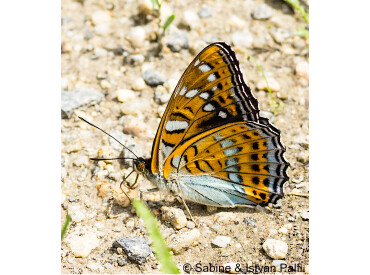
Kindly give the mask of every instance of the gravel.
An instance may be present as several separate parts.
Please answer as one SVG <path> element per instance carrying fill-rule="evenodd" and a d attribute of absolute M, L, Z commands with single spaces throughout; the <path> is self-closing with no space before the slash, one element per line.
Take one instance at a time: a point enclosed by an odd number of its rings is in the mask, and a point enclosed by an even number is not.
<path fill-rule="evenodd" d="M 136 263 L 141 265 L 145 263 L 149 257 L 151 253 L 151 250 L 149 245 L 146 239 L 139 237 L 133 236 L 135 237 L 123 237 L 118 239 L 113 243 L 113 247 L 118 248 L 116 247 L 121 247 L 123 250 L 127 255 L 129 259 Z"/>
<path fill-rule="evenodd" d="M 142 75 L 143 78 L 146 84 L 150 86 L 156 86 L 164 84 L 165 80 L 165 78 L 160 74 L 157 71 L 149 69 L 150 70 L 146 70 Z"/>
<path fill-rule="evenodd" d="M 189 46 L 189 44 L 186 32 L 180 31 L 182 32 L 176 32 L 171 34 L 168 38 L 167 45 L 173 53 L 174 52 L 178 52 L 182 49 L 187 49 Z"/>

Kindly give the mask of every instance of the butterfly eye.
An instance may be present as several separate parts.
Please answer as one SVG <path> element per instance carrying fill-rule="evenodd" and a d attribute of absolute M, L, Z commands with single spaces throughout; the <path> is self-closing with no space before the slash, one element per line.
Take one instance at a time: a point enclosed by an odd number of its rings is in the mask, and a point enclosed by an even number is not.
<path fill-rule="evenodd" d="M 138 172 L 143 172 L 145 168 L 145 163 L 143 162 L 139 162 L 136 167 Z"/>

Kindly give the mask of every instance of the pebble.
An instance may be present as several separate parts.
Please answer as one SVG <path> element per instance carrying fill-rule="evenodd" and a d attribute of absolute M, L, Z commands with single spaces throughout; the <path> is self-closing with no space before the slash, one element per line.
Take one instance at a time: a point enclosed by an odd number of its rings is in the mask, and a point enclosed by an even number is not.
<path fill-rule="evenodd" d="M 280 84 L 272 77 L 267 77 L 267 81 L 271 92 L 278 92 L 280 89 Z M 264 78 L 263 78 L 259 80 L 256 86 L 258 90 L 261 90 L 268 91 L 268 87 L 266 82 Z"/>
<path fill-rule="evenodd" d="M 288 216 L 288 221 L 291 222 L 295 222 L 295 218 L 291 216 L 289 218 Z"/>
<path fill-rule="evenodd" d="M 242 224 L 246 224 L 247 226 L 256 227 L 256 219 L 255 219 L 251 217 L 247 217 L 243 219 Z"/>
<path fill-rule="evenodd" d="M 288 38 L 292 36 L 292 32 L 289 30 L 281 28 L 272 28 L 270 31 L 270 32 L 272 36 L 275 41 L 276 42 L 280 44 L 282 43 Z"/>
<path fill-rule="evenodd" d="M 276 204 L 273 204 L 273 206 L 275 209 L 279 209 L 282 208 L 282 203 L 280 199 L 279 202 L 278 200 Z"/>
<path fill-rule="evenodd" d="M 231 241 L 231 237 L 225 236 L 216 236 L 216 238 L 211 241 L 212 244 L 218 247 L 222 248 L 226 248 Z"/>
<path fill-rule="evenodd" d="M 83 155 L 78 157 L 74 160 L 73 164 L 78 167 L 82 167 L 83 166 L 87 167 L 89 163 L 89 158 L 87 156 L 83 156 Z"/>
<path fill-rule="evenodd" d="M 145 59 L 145 57 L 143 55 L 139 54 L 132 54 L 125 57 L 125 61 L 130 64 L 133 65 L 138 65 L 144 63 Z"/>
<path fill-rule="evenodd" d="M 135 80 L 132 86 L 133 90 L 138 91 L 140 91 L 144 89 L 145 87 L 145 83 L 144 79 L 140 78 L 139 78 L 135 79 Z"/>
<path fill-rule="evenodd" d="M 303 211 L 299 213 L 303 221 L 305 221 L 309 220 L 309 211 L 307 210 L 303 210 Z"/>
<path fill-rule="evenodd" d="M 198 12 L 199 17 L 202 18 L 207 18 L 212 16 L 212 7 L 207 5 L 203 5 L 201 9 Z"/>
<path fill-rule="evenodd" d="M 165 80 L 165 78 L 155 70 L 149 69 L 150 70 L 146 70 L 142 75 L 143 78 L 146 84 L 150 86 L 156 86 L 164 84 Z"/>
<path fill-rule="evenodd" d="M 260 116 L 265 118 L 269 119 L 269 121 L 273 123 L 275 120 L 276 120 L 274 115 L 270 112 L 264 111 L 260 111 Z"/>
<path fill-rule="evenodd" d="M 308 79 L 309 77 L 309 63 L 305 61 L 301 61 L 303 62 L 299 62 L 296 66 L 295 71 L 297 75 Z"/>
<path fill-rule="evenodd" d="M 126 261 L 123 257 L 119 257 L 121 258 L 118 258 L 117 262 L 119 266 L 124 266 L 128 263 Z"/>
<path fill-rule="evenodd" d="M 152 10 L 153 6 L 150 0 L 139 0 L 138 3 L 138 8 L 139 14 L 148 15 Z"/>
<path fill-rule="evenodd" d="M 300 151 L 297 157 L 297 158 L 299 162 L 304 163 L 308 162 L 309 158 L 309 156 L 308 152 L 304 151 Z"/>
<path fill-rule="evenodd" d="M 180 22 L 181 24 L 182 25 L 190 29 L 195 28 L 199 26 L 200 22 L 198 15 L 193 11 L 192 10 L 188 10 L 184 12 Z"/>
<path fill-rule="evenodd" d="M 86 257 L 90 254 L 92 250 L 99 246 L 99 240 L 97 236 L 94 232 L 90 231 L 88 231 L 81 235 L 81 232 L 74 232 L 69 235 L 66 239 L 66 244 L 67 242 L 72 252 L 75 257 Z"/>
<path fill-rule="evenodd" d="M 262 4 L 258 6 L 252 11 L 252 17 L 257 20 L 266 20 L 272 17 L 273 13 L 273 9 L 269 7 L 269 6 L 265 4 Z"/>
<path fill-rule="evenodd" d="M 272 263 L 272 265 L 276 267 L 277 271 L 281 271 L 282 270 L 281 268 L 282 266 L 280 265 L 283 265 L 284 268 L 284 265 L 287 265 L 286 261 L 282 260 L 273 260 Z"/>
<path fill-rule="evenodd" d="M 146 32 L 144 28 L 142 27 L 135 27 L 130 30 L 130 31 L 126 36 L 126 38 L 133 46 L 138 48 L 139 47 L 143 46 L 146 36 Z"/>
<path fill-rule="evenodd" d="M 164 222 L 169 222 L 174 228 L 179 229 L 180 229 L 187 226 L 188 222 L 183 210 L 173 207 L 162 206 L 161 210 L 162 212 L 162 220 L 166 221 Z"/>
<path fill-rule="evenodd" d="M 282 227 L 277 231 L 281 234 L 287 234 L 288 233 L 288 229 L 286 227 Z"/>
<path fill-rule="evenodd" d="M 151 251 L 150 247 L 147 241 L 147 240 L 142 237 L 139 237 L 135 236 L 133 237 L 123 237 L 118 239 L 113 243 L 113 247 L 122 247 L 123 250 L 127 255 L 129 259 L 140 265 L 144 264 L 146 260 L 150 257 Z"/>
<path fill-rule="evenodd" d="M 283 259 L 286 257 L 288 250 L 288 244 L 280 240 L 272 239 L 267 239 L 263 244 L 263 248 L 267 255 L 273 259 Z"/>
<path fill-rule="evenodd" d="M 110 22 L 111 21 L 111 17 L 109 12 L 101 10 L 94 12 L 91 16 L 91 20 L 94 25 L 97 25 L 105 23 L 106 24 Z"/>
<path fill-rule="evenodd" d="M 100 87 L 103 89 L 109 90 L 110 89 L 112 85 L 111 84 L 108 80 L 104 79 L 105 80 L 100 81 Z"/>
<path fill-rule="evenodd" d="M 87 265 L 87 269 L 88 268 L 93 271 L 96 271 L 103 272 L 104 269 L 103 266 L 99 265 L 98 263 L 93 262 L 91 263 L 90 263 Z"/>
<path fill-rule="evenodd" d="M 189 221 L 188 220 L 187 225 L 186 227 L 190 229 L 194 229 L 195 227 L 195 223 L 193 221 Z"/>
<path fill-rule="evenodd" d="M 175 32 L 168 36 L 167 41 L 167 42 L 168 49 L 169 47 L 172 52 L 178 52 L 182 49 L 187 49 L 189 46 L 189 44 L 186 32 L 181 31 L 179 32 Z"/>
<path fill-rule="evenodd" d="M 225 269 L 228 269 L 229 270 L 228 273 L 233 274 L 241 273 L 237 271 L 241 269 L 240 263 L 232 262 L 230 263 L 228 263 L 224 264 Z"/>
<path fill-rule="evenodd" d="M 72 221 L 76 222 L 80 222 L 85 218 L 85 214 L 83 209 L 81 205 L 75 204 L 73 204 L 68 206 L 68 212 L 72 219 Z"/>
<path fill-rule="evenodd" d="M 121 112 L 126 115 L 136 115 L 140 113 L 142 113 L 150 109 L 150 104 L 148 100 L 140 99 L 135 99 L 130 101 L 122 103 L 120 107 Z"/>
<path fill-rule="evenodd" d="M 116 92 L 116 96 L 118 101 L 121 102 L 126 102 L 134 99 L 136 96 L 135 92 L 131 90 L 127 89 L 118 89 Z"/>
<path fill-rule="evenodd" d="M 178 254 L 182 252 L 193 244 L 193 243 L 198 241 L 201 235 L 200 231 L 196 228 L 193 229 L 185 232 L 181 232 L 181 230 L 179 234 L 173 234 L 169 239 L 168 244 L 170 249 L 176 254 Z"/>
<path fill-rule="evenodd" d="M 157 88 L 155 92 L 154 93 L 154 100 L 156 103 L 161 105 L 163 104 L 167 104 L 171 97 L 171 94 L 167 92 L 165 88 L 162 86 L 157 86 Z"/>
<path fill-rule="evenodd" d="M 111 29 L 109 24 L 103 23 L 96 25 L 94 28 L 95 33 L 102 36 L 107 35 L 111 33 Z"/>
<path fill-rule="evenodd" d="M 236 46 L 241 47 L 245 47 L 249 48 L 252 47 L 253 41 L 253 37 L 251 33 L 249 31 L 245 30 L 243 31 L 238 31 L 233 33 L 232 38 L 232 43 Z"/>
<path fill-rule="evenodd" d="M 100 92 L 96 90 L 74 90 L 69 92 L 63 91 L 61 93 L 61 112 L 62 118 L 70 118 L 74 112 L 75 110 L 84 105 L 93 105 L 99 103 L 104 97 L 104 95 Z"/>
<path fill-rule="evenodd" d="M 217 213 L 214 217 L 214 222 L 216 222 L 220 224 L 229 224 L 236 220 L 236 214 L 231 212 L 219 212 L 221 213 Z"/>
<path fill-rule="evenodd" d="M 206 207 L 206 211 L 209 213 L 216 213 L 218 208 L 215 206 L 211 206 L 207 205 Z"/>

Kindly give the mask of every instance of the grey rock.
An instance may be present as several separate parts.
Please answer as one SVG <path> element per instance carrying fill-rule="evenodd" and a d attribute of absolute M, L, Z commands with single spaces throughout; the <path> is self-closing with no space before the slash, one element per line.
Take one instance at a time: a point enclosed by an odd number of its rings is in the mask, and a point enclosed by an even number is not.
<path fill-rule="evenodd" d="M 273 10 L 269 6 L 265 4 L 261 4 L 252 11 L 252 16 L 254 19 L 261 20 L 266 20 L 272 17 L 273 13 Z"/>
<path fill-rule="evenodd" d="M 165 80 L 163 76 L 156 71 L 154 70 L 148 69 L 150 70 L 146 70 L 142 75 L 143 78 L 147 85 L 152 86 L 156 86 L 164 84 Z"/>
<path fill-rule="evenodd" d="M 88 106 L 96 104 L 100 102 L 104 97 L 104 95 L 100 92 L 96 90 L 74 90 L 69 92 L 65 91 L 61 91 L 61 112 L 62 118 L 70 118 L 74 111 L 80 107 L 86 105 Z"/>
<path fill-rule="evenodd" d="M 188 38 L 186 33 L 182 31 L 174 33 L 172 33 L 168 38 L 167 45 L 173 53 L 174 52 L 178 52 L 182 49 L 187 49 L 189 46 Z"/>
<path fill-rule="evenodd" d="M 154 100 L 156 103 L 161 105 L 164 104 L 168 103 L 169 99 L 170 101 L 171 95 L 170 93 L 164 93 L 159 91 L 155 91 L 154 96 Z"/>
<path fill-rule="evenodd" d="M 288 221 L 291 222 L 295 222 L 295 218 L 291 216 L 291 217 L 288 218 Z"/>
<path fill-rule="evenodd" d="M 138 264 L 144 264 L 146 260 L 150 257 L 151 251 L 150 247 L 148 243 L 144 238 L 134 236 L 136 237 L 123 237 L 115 241 L 113 244 L 114 247 L 121 247 L 126 254 L 127 254 L 128 258 Z"/>
<path fill-rule="evenodd" d="M 256 227 L 256 219 L 249 217 L 247 217 L 243 219 L 242 224 L 246 224 L 247 226 Z"/>
<path fill-rule="evenodd" d="M 123 257 L 119 257 L 121 258 L 118 258 L 117 262 L 119 266 L 124 266 L 128 263 L 126 261 Z"/>
<path fill-rule="evenodd" d="M 212 16 L 212 9 L 211 7 L 207 5 L 203 5 L 201 9 L 201 10 L 198 11 L 198 14 L 200 18 L 207 18 Z"/>
<path fill-rule="evenodd" d="M 305 221 L 309 220 L 309 212 L 306 210 L 305 210 L 301 212 L 300 215 L 303 221 Z"/>

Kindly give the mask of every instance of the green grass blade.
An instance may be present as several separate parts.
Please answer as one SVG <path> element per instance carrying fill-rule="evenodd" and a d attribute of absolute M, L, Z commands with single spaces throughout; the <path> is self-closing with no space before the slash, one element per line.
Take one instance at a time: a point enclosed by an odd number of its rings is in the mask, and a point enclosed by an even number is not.
<path fill-rule="evenodd" d="M 70 215 L 68 213 L 65 221 L 62 227 L 61 234 L 61 238 L 62 240 L 66 232 L 68 225 L 70 222 L 72 220 Z"/>
<path fill-rule="evenodd" d="M 132 203 L 135 209 L 137 214 L 143 221 L 149 235 L 152 241 L 152 246 L 156 256 L 161 265 L 161 270 L 163 274 L 179 274 L 179 271 L 176 265 L 171 256 L 170 251 L 163 238 L 160 232 L 156 219 L 152 213 L 148 208 L 141 200 L 133 199 Z"/>
<path fill-rule="evenodd" d="M 158 9 L 159 9 L 159 4 L 158 0 L 151 0 L 152 5 L 153 9 L 153 10 Z"/>
<path fill-rule="evenodd" d="M 165 32 L 167 28 L 168 28 L 175 18 L 175 15 L 173 14 L 168 17 L 163 25 L 163 32 Z"/>
<path fill-rule="evenodd" d="M 307 24 L 309 24 L 309 20 L 308 15 L 302 6 L 299 4 L 298 0 L 283 0 L 288 3 L 298 10 L 303 18 L 304 18 Z"/>

